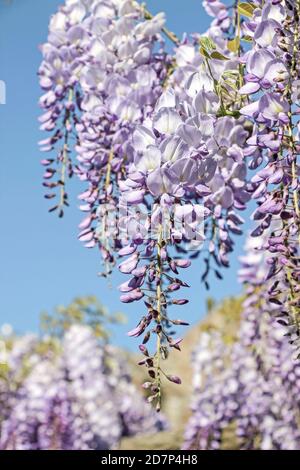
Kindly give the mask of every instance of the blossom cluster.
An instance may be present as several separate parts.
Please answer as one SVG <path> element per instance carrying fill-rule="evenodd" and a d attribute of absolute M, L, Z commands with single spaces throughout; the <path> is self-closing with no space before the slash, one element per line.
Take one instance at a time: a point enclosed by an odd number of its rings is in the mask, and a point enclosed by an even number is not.
<path fill-rule="evenodd" d="M 280 306 L 268 302 L 268 285 L 264 284 L 265 268 L 261 254 L 250 238 L 247 247 L 248 254 L 241 260 L 243 264 L 239 277 L 249 283 L 250 276 L 255 281 L 248 285 L 248 295 L 243 305 L 243 312 L 237 340 L 232 344 L 226 344 L 220 332 L 205 333 L 201 336 L 193 361 L 195 365 L 193 414 L 187 427 L 185 438 L 185 448 L 194 449 L 221 449 L 228 429 L 234 430 L 234 440 L 230 443 L 239 449 L 286 450 L 300 449 L 300 437 L 298 417 L 300 406 L 299 396 L 300 378 L 300 361 L 294 357 L 294 350 L 286 334 L 286 325 L 280 323 L 275 319 L 282 316 Z"/>
<path fill-rule="evenodd" d="M 57 157 L 43 160 L 48 200 L 57 197 L 52 189 L 59 188 L 59 201 L 49 210 L 58 210 L 61 217 L 67 201 L 66 178 L 74 174 L 88 186 L 79 196 L 81 209 L 85 214 L 78 238 L 89 248 L 98 247 L 104 262 L 104 276 L 109 275 L 118 257 L 122 259 L 118 269 L 130 278 L 120 285 L 122 303 L 143 301 L 147 309 L 129 336 L 143 337 L 139 348 L 143 355 L 140 365 L 146 365 L 150 380 L 144 384 L 160 409 L 162 377 L 180 385 L 180 378 L 165 372 L 162 363 L 172 349 L 180 350 L 181 338 L 173 338 L 173 325 L 186 325 L 185 320 L 173 319 L 172 307 L 188 303 L 186 296 L 173 297 L 174 293 L 189 286 L 179 275 L 180 268 L 189 268 L 192 262 L 201 264 L 202 279 L 208 289 L 211 270 L 221 280 L 221 267 L 229 267 L 229 255 L 234 249 L 234 236 L 242 233 L 243 218 L 239 212 L 245 210 L 250 200 L 258 202 L 252 218 L 257 222 L 251 236 L 263 239 L 262 251 L 269 253 L 264 262 L 268 268 L 265 272 L 267 309 L 288 326 L 291 340 L 297 347 L 299 334 L 299 173 L 297 160 L 299 151 L 299 31 L 300 1 L 280 0 L 237 1 L 228 6 L 217 0 L 204 0 L 203 5 L 212 22 L 205 34 L 196 33 L 178 38 L 166 28 L 164 14 L 151 15 L 145 6 L 133 0 L 68 0 L 50 20 L 48 43 L 42 46 L 43 60 L 39 75 L 44 94 L 40 101 L 45 112 L 41 119 L 42 129 L 50 132 L 52 136 L 42 142 L 42 149 L 51 152 L 57 147 Z M 247 292 L 250 304 L 255 291 L 251 286 Z M 111 215 L 117 213 L 117 224 L 112 222 Z M 155 351 L 151 351 L 155 337 Z"/>
<path fill-rule="evenodd" d="M 163 418 L 159 418 L 133 386 L 126 365 L 121 363 L 116 350 L 109 346 L 102 346 L 90 327 L 83 325 L 72 325 L 60 343 L 56 343 L 56 348 L 45 347 L 47 343 L 41 343 L 33 336 L 26 336 L 16 340 L 8 356 L 9 377 L 0 381 L 2 399 L 2 387 L 6 386 L 5 399 L 2 404 L 0 426 L 1 432 L 0 449 L 35 450 L 55 449 L 64 450 L 103 450 L 116 447 L 122 437 L 134 435 L 138 433 L 152 433 L 165 428 L 166 424 Z"/>
<path fill-rule="evenodd" d="M 42 117 L 42 129 L 53 132 L 52 137 L 42 141 L 42 150 L 49 151 L 63 138 L 62 148 L 58 154 L 57 162 L 61 168 L 58 181 L 54 182 L 57 172 L 51 159 L 42 160 L 46 166 L 45 185 L 51 188 L 60 186 L 60 200 L 52 209 L 63 213 L 63 206 L 68 203 L 65 190 L 66 172 L 76 173 L 80 180 L 88 184 L 87 189 L 78 196 L 81 201 L 80 209 L 87 214 L 80 225 L 79 239 L 89 248 L 99 245 L 108 275 L 113 263 L 114 234 L 109 231 L 107 215 L 117 204 L 116 196 L 118 182 L 132 158 L 131 134 L 134 126 L 148 116 L 161 91 L 163 82 L 168 70 L 169 63 L 159 34 L 164 24 L 164 15 L 160 14 L 149 19 L 144 19 L 144 10 L 138 3 L 126 0 L 118 1 L 95 1 L 86 2 L 69 1 L 51 18 L 48 41 L 42 48 L 44 59 L 40 69 L 41 86 L 47 91 L 40 101 L 46 112 Z M 74 147 L 78 156 L 76 165 L 71 163 L 71 151 Z M 47 198 L 55 197 L 55 193 L 48 193 Z M 72 147 L 70 139 L 74 140 Z"/>
<path fill-rule="evenodd" d="M 252 180 L 252 198 L 258 202 L 252 217 L 257 223 L 252 235 L 261 238 L 267 232 L 263 249 L 270 253 L 266 278 L 274 280 L 267 294 L 270 302 L 276 302 L 285 313 L 292 332 L 299 336 L 299 218 L 300 214 L 299 201 L 299 182 L 298 157 L 300 149 L 299 144 L 299 72 L 298 63 L 299 59 L 300 29 L 299 25 L 300 9 L 299 1 L 279 1 L 255 2 L 251 8 L 252 13 L 243 24 L 243 32 L 252 39 L 252 48 L 244 54 L 242 60 L 245 65 L 244 83 L 239 92 L 248 97 L 248 104 L 240 110 L 241 114 L 251 119 L 253 126 L 252 137 L 248 140 L 249 148 L 250 167 L 256 170 Z"/>

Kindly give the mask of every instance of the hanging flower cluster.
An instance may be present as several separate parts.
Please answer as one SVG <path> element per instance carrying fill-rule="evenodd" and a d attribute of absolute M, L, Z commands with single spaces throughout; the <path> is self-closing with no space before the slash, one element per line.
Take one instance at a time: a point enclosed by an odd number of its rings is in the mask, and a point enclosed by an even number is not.
<path fill-rule="evenodd" d="M 73 325 L 66 333 L 62 341 L 59 354 L 48 348 L 43 353 L 39 352 L 37 339 L 30 337 L 17 340 L 9 356 L 10 378 L 5 382 L 9 385 L 6 391 L 7 400 L 3 409 L 7 411 L 1 417 L 0 427 L 1 431 L 0 446 L 2 450 L 14 449 L 21 450 L 55 449 L 66 450 L 100 450 L 109 449 L 116 446 L 122 437 L 143 433 L 154 432 L 164 429 L 166 425 L 163 419 L 159 419 L 155 413 L 138 393 L 130 380 L 125 364 L 120 362 L 114 349 L 108 346 L 104 348 L 100 345 L 91 328 L 83 325 Z"/>
<path fill-rule="evenodd" d="M 121 301 L 127 303 L 141 301 L 147 307 L 141 319 L 129 335 L 142 338 L 140 364 L 146 366 L 150 379 L 144 385 L 150 392 L 150 399 L 160 409 L 162 376 L 179 385 L 181 379 L 166 372 L 161 364 L 171 349 L 180 350 L 181 338 L 174 338 L 173 325 L 186 325 L 185 320 L 173 319 L 172 306 L 187 304 L 186 295 L 173 298 L 174 293 L 188 286 L 179 273 L 180 269 L 189 267 L 193 259 L 201 258 L 202 279 L 208 288 L 210 271 L 222 279 L 220 268 L 229 266 L 229 255 L 234 249 L 233 235 L 242 233 L 243 220 L 239 212 L 244 210 L 251 198 L 259 202 L 252 218 L 259 223 L 251 235 L 265 239 L 261 250 L 269 253 L 266 272 L 268 311 L 280 306 L 281 322 L 288 324 L 291 341 L 297 340 L 299 318 L 299 203 L 298 192 L 299 114 L 298 77 L 300 0 L 255 0 L 227 6 L 217 0 L 205 0 L 202 5 L 213 20 L 204 36 L 197 33 L 179 39 L 165 27 L 163 13 L 154 16 L 134 0 L 68 0 L 51 21 L 48 42 L 42 48 L 44 58 L 40 71 L 41 85 L 46 91 L 40 102 L 46 113 L 41 117 L 42 129 L 51 132 L 51 137 L 42 143 L 43 150 L 50 151 L 58 147 L 57 159 L 42 160 L 46 167 L 45 186 L 51 190 L 47 198 L 55 197 L 52 187 L 60 190 L 59 202 L 53 207 L 61 216 L 68 201 L 65 189 L 66 177 L 74 173 L 89 186 L 79 196 L 85 217 L 80 225 L 79 239 L 89 248 L 98 246 L 105 266 L 104 275 L 110 274 L 117 256 L 122 258 L 119 270 L 130 277 L 120 285 Z M 165 53 L 164 37 L 175 46 L 171 53 Z M 76 163 L 71 154 L 70 138 L 74 140 Z M 255 173 L 250 180 L 248 169 Z"/>
<path fill-rule="evenodd" d="M 63 216 L 63 205 L 68 203 L 65 188 L 67 168 L 70 175 L 75 171 L 80 180 L 88 183 L 88 188 L 78 197 L 81 201 L 80 209 L 88 214 L 80 225 L 79 239 L 89 248 L 98 245 L 105 263 L 105 275 L 109 274 L 114 263 L 113 251 L 115 247 L 116 235 L 108 220 L 109 212 L 116 211 L 118 202 L 117 194 L 118 182 L 132 158 L 131 135 L 134 126 L 144 120 L 150 112 L 159 95 L 170 64 L 168 56 L 164 52 L 160 33 L 164 24 L 164 14 L 145 19 L 144 10 L 138 3 L 126 0 L 120 1 L 95 1 L 90 2 L 68 1 L 50 21 L 48 42 L 42 48 L 44 60 L 40 69 L 41 86 L 48 91 L 41 99 L 41 105 L 47 111 L 42 117 L 42 130 L 53 131 L 53 136 L 42 143 L 42 150 L 51 151 L 54 145 L 64 138 L 62 150 L 58 153 L 57 162 L 61 168 L 58 181 L 54 182 L 57 172 L 53 167 L 53 159 L 42 160 L 46 166 L 45 185 L 50 188 L 60 187 L 60 202 L 49 210 L 58 209 Z M 72 146 L 78 154 L 75 169 L 71 163 Z M 54 193 L 49 193 L 46 198 L 56 197 Z M 73 146 L 69 142 L 69 137 L 74 139 Z"/>
<path fill-rule="evenodd" d="M 220 333 L 203 334 L 194 355 L 195 373 L 194 379 L 195 393 L 193 408 L 193 414 L 187 427 L 185 444 L 185 448 L 194 449 L 219 449 L 222 445 L 226 430 L 230 428 L 234 430 L 235 438 L 235 446 L 241 449 L 261 449 L 266 450 L 287 449 L 292 450 L 300 448 L 299 418 L 300 404 L 299 398 L 300 376 L 300 362 L 293 358 L 293 349 L 285 334 L 285 326 L 278 323 L 274 318 L 281 314 L 281 307 L 268 302 L 268 287 L 264 283 L 265 272 L 261 254 L 250 239 L 247 245 L 247 255 L 242 259 L 243 265 L 240 274 L 242 280 L 248 283 L 248 296 L 244 303 L 244 309 L 237 341 L 232 345 L 225 344 Z"/>
<path fill-rule="evenodd" d="M 249 18 L 244 23 L 244 32 L 252 39 L 252 48 L 242 57 L 245 65 L 244 83 L 240 90 L 241 95 L 248 95 L 249 103 L 239 111 L 253 121 L 253 134 L 248 141 L 249 147 L 250 166 L 257 171 L 252 179 L 253 190 L 252 197 L 259 203 L 252 217 L 258 224 L 252 234 L 255 237 L 262 237 L 266 230 L 269 234 L 263 247 L 272 255 L 268 259 L 269 270 L 266 279 L 273 279 L 268 292 L 269 301 L 278 304 L 285 315 L 293 333 L 299 334 L 299 223 L 300 219 L 299 196 L 299 173 L 297 160 L 299 152 L 299 68 L 297 64 L 299 60 L 300 28 L 299 24 L 300 1 L 279 1 L 255 2 L 249 8 Z M 276 228 L 270 231 L 272 224 Z"/>

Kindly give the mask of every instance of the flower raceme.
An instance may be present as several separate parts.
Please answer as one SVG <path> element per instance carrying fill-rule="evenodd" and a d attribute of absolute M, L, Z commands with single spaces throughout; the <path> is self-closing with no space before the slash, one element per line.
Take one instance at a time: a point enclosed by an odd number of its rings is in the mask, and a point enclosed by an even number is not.
<path fill-rule="evenodd" d="M 154 411 L 137 392 L 130 380 L 126 364 L 122 362 L 112 346 L 100 344 L 91 327 L 84 325 L 72 325 L 57 345 L 58 351 L 52 351 L 49 346 L 45 348 L 43 355 L 38 352 L 41 345 L 36 337 L 26 336 L 14 340 L 12 349 L 8 355 L 9 377 L 7 381 L 0 379 L 0 395 L 2 399 L 2 386 L 7 385 L 1 410 L 0 423 L 1 434 L 0 441 L 0 449 L 5 450 L 105 450 L 116 447 L 122 437 L 134 435 L 138 433 L 152 433 L 165 429 L 166 423 L 163 418 L 159 419 Z"/>
<path fill-rule="evenodd" d="M 299 359 L 294 358 L 294 349 L 287 336 L 285 316 L 280 304 L 269 301 L 269 289 L 272 285 L 272 280 L 265 281 L 268 270 L 268 261 L 271 255 L 262 248 L 269 235 L 266 230 L 263 239 L 248 237 L 246 245 L 246 253 L 241 259 L 242 266 L 239 272 L 240 281 L 246 284 L 246 295 L 243 305 L 243 311 L 237 336 L 233 344 L 225 344 L 224 340 L 219 332 L 203 333 L 194 355 L 194 387 L 193 414 L 187 426 L 185 438 L 185 449 L 219 449 L 224 442 L 226 429 L 234 428 L 234 444 L 240 449 L 278 450 L 283 449 L 295 450 L 300 448 L 300 438 L 298 422 L 299 406 L 300 366 Z M 281 289 L 287 289 L 287 286 L 281 285 Z"/>
<path fill-rule="evenodd" d="M 269 297 L 284 305 L 291 328 L 298 328 L 298 243 L 299 215 L 297 155 L 299 150 L 297 117 L 299 102 L 293 100 L 298 79 L 299 31 L 299 2 L 273 0 L 236 3 L 229 7 L 216 0 L 204 1 L 203 6 L 212 19 L 211 25 L 204 35 L 197 33 L 179 39 L 166 28 L 164 14 L 152 16 L 142 4 L 128 0 L 66 1 L 50 22 L 48 42 L 42 47 L 43 61 L 40 71 L 41 85 L 46 92 L 40 101 L 45 113 L 41 119 L 42 129 L 50 132 L 52 137 L 42 142 L 43 150 L 50 151 L 57 145 L 58 157 L 45 159 L 45 186 L 51 190 L 47 198 L 55 198 L 54 188 L 60 189 L 59 202 L 53 208 L 63 215 L 63 206 L 68 204 L 65 188 L 67 175 L 74 174 L 88 186 L 79 196 L 81 210 L 86 214 L 80 225 L 79 239 L 89 248 L 99 247 L 104 264 L 104 275 L 110 274 L 117 258 L 121 258 L 119 270 L 130 278 L 120 285 L 121 301 L 127 303 L 141 301 L 147 310 L 129 336 L 142 337 L 140 364 L 146 366 L 149 376 L 150 401 L 155 401 L 160 410 L 161 380 L 165 378 L 175 383 L 181 382 L 164 371 L 162 363 L 172 349 L 180 350 L 181 338 L 173 339 L 173 326 L 187 323 L 173 318 L 173 308 L 187 303 L 186 295 L 180 296 L 178 291 L 189 287 L 179 273 L 197 259 L 203 262 L 202 278 L 208 288 L 211 269 L 222 279 L 220 268 L 229 266 L 229 255 L 234 249 L 233 235 L 241 235 L 243 220 L 239 212 L 245 210 L 251 198 L 259 203 L 252 217 L 259 222 L 252 235 L 261 237 L 270 226 L 276 227 L 268 236 L 263 249 L 269 251 L 267 278 L 274 281 L 268 292 Z M 165 39 L 174 43 L 171 52 L 166 52 Z M 285 293 L 278 293 L 279 282 L 287 287 Z M 74 141 L 75 160 L 69 139 Z"/>
<path fill-rule="evenodd" d="M 253 219 L 258 222 L 252 236 L 262 237 L 266 230 L 268 234 L 264 247 L 271 255 L 268 260 L 269 266 L 267 278 L 273 280 L 269 293 L 270 302 L 277 302 L 287 314 L 287 320 L 292 331 L 299 336 L 299 301 L 298 297 L 299 271 L 299 175 L 298 166 L 299 142 L 297 117 L 299 113 L 299 101 L 293 100 L 298 86 L 299 74 L 297 63 L 299 59 L 299 25 L 300 5 L 299 1 L 270 1 L 266 2 L 255 2 L 256 6 L 251 17 L 245 21 L 245 30 L 252 39 L 252 49 L 245 54 L 242 59 L 245 64 L 244 84 L 240 90 L 240 94 L 249 96 L 249 103 L 239 111 L 253 121 L 253 133 L 248 141 L 249 147 L 250 166 L 257 168 L 252 180 L 253 191 L 252 196 L 259 204 L 253 215 Z M 283 283 L 287 287 L 280 293 L 279 285 Z M 261 158 L 257 158 L 257 148 L 261 149 Z M 276 226 L 275 230 L 269 230 L 270 226 Z"/>

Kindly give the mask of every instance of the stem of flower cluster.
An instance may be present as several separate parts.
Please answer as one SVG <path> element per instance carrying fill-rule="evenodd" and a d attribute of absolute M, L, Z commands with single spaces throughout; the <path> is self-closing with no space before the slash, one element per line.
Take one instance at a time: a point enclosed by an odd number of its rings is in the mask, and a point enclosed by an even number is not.
<path fill-rule="evenodd" d="M 66 130 L 65 129 L 64 143 L 62 153 L 61 178 L 60 176 L 60 179 L 61 183 L 59 207 L 61 209 L 63 208 L 65 200 L 65 191 L 66 173 L 66 169 L 69 157 L 68 154 L 68 144 L 69 134 L 68 127 L 70 123 L 70 121 L 69 117 L 68 117 L 65 122 Z M 68 100 L 70 103 L 73 99 L 73 89 L 70 89 L 69 92 Z"/>
<path fill-rule="evenodd" d="M 105 180 L 105 190 L 107 190 L 110 183 L 111 175 L 111 164 L 113 157 L 113 151 L 110 151 L 107 166 L 107 168 Z"/>
<path fill-rule="evenodd" d="M 162 280 L 162 262 L 161 258 L 162 238 L 162 225 L 159 225 L 158 233 L 157 252 L 157 262 L 156 277 L 157 281 L 156 294 L 157 325 L 161 325 L 161 300 L 162 288 L 161 284 Z M 162 335 L 161 331 L 157 332 L 156 357 L 156 377 L 158 389 L 157 406 L 157 410 L 160 411 L 161 399 L 161 376 L 160 374 L 161 370 L 160 366 L 161 354 L 161 335 Z"/>
<path fill-rule="evenodd" d="M 293 183 L 297 177 L 297 162 L 295 159 L 297 159 L 297 149 L 296 149 L 293 131 L 293 120 L 292 109 L 293 105 L 292 96 L 292 84 L 295 73 L 297 73 L 297 55 L 298 51 L 299 31 L 299 26 L 297 21 L 295 19 L 295 28 L 293 40 L 293 47 L 291 68 L 290 75 L 288 90 L 288 99 L 290 108 L 288 113 L 289 117 L 289 122 L 287 128 L 289 140 L 289 146 L 292 152 L 294 159 L 293 159 L 291 168 Z M 295 212 L 297 217 L 298 227 L 299 229 L 300 213 L 298 191 L 297 187 L 293 192 L 293 204 Z M 300 13 L 300 0 L 297 0 L 295 6 L 298 19 L 299 21 Z M 300 232 L 298 235 L 299 243 L 300 246 Z"/>
<path fill-rule="evenodd" d="M 297 55 L 298 51 L 299 31 L 300 6 L 300 0 L 297 0 L 296 2 L 297 22 L 295 19 L 295 28 L 293 44 L 293 49 L 291 73 L 297 73 Z M 298 195 L 298 189 L 293 191 L 293 195 L 295 211 L 299 221 L 300 218 L 299 200 Z M 293 151 L 297 159 L 297 153 L 294 140 L 293 131 L 292 115 L 290 115 L 290 129 L 292 134 L 291 138 L 292 140 L 292 145 Z M 297 176 L 296 161 L 292 161 L 292 175 L 294 181 Z M 291 108 L 292 106 L 292 98 L 291 100 Z M 289 110 L 292 112 L 292 109 Z M 299 236 L 300 237 L 300 233 Z"/>

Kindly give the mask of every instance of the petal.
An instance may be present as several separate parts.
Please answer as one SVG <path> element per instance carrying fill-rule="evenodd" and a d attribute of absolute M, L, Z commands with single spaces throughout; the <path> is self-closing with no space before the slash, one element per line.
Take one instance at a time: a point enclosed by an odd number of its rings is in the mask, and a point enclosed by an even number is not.
<path fill-rule="evenodd" d="M 147 185 L 148 188 L 152 195 L 157 196 L 161 195 L 164 191 L 163 181 L 161 169 L 160 168 L 156 170 L 155 170 L 149 174 L 146 181 Z"/>
<path fill-rule="evenodd" d="M 252 117 L 258 113 L 259 103 L 260 102 L 256 101 L 254 102 L 249 104 L 240 109 L 240 113 L 243 115 L 247 116 Z"/>
<path fill-rule="evenodd" d="M 155 116 L 153 120 L 153 126 L 155 130 L 162 134 L 174 134 L 178 127 L 182 121 L 178 113 L 174 109 L 166 108 L 161 108 Z"/>
<path fill-rule="evenodd" d="M 154 145 L 155 143 L 155 137 L 152 131 L 153 130 L 151 130 L 144 126 L 137 126 L 133 134 L 133 145 L 136 151 L 143 151 L 150 145 Z"/>
<path fill-rule="evenodd" d="M 142 156 L 136 156 L 135 159 L 135 166 L 137 170 L 142 172 L 142 173 L 146 174 L 160 167 L 162 155 L 161 157 L 161 151 L 156 147 L 152 145 L 150 145 L 144 152 Z"/>
<path fill-rule="evenodd" d="M 260 88 L 260 84 L 256 82 L 249 82 L 240 88 L 239 93 L 243 95 L 247 95 L 249 94 L 256 93 Z"/>
<path fill-rule="evenodd" d="M 174 136 L 170 136 L 162 141 L 161 146 L 160 144 L 160 149 L 162 153 L 162 161 L 164 162 L 171 161 L 173 162 L 185 156 L 188 152 L 188 145 L 185 143 L 183 141 L 180 137 Z"/>

